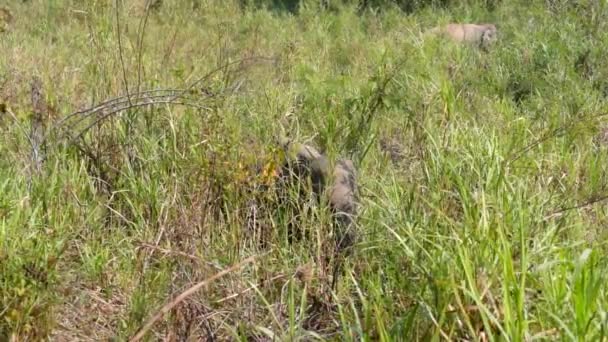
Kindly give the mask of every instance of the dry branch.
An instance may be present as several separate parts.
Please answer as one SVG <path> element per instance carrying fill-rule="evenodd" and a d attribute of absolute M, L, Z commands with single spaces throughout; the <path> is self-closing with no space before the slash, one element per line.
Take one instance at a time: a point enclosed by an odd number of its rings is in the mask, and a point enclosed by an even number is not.
<path fill-rule="evenodd" d="M 256 256 L 251 256 L 225 270 L 218 273 L 196 284 L 183 292 L 161 308 L 151 319 L 147 321 L 129 341 L 134 342 L 141 340 L 157 321 L 161 319 L 168 312 L 181 302 L 196 292 L 203 287 L 216 280 L 242 267 L 247 264 L 251 263 L 255 260 Z"/>
<path fill-rule="evenodd" d="M 245 65 L 252 61 L 274 61 L 273 58 L 261 56 L 253 56 L 235 60 L 224 64 L 210 71 L 197 79 L 184 88 L 175 88 L 146 90 L 134 93 L 130 93 L 107 100 L 92 107 L 74 112 L 68 115 L 56 123 L 49 131 L 42 141 L 46 141 L 52 133 L 58 130 L 66 131 L 70 141 L 82 136 L 91 128 L 114 114 L 133 108 L 166 104 L 173 105 L 179 105 L 203 109 L 208 109 L 195 101 L 186 99 L 186 97 L 194 89 L 220 71 L 224 71 L 236 65 Z M 93 122 L 88 125 L 77 133 L 71 132 L 75 127 L 91 117 L 94 117 Z M 215 97 L 217 94 L 204 89 L 201 92 L 205 94 L 203 100 Z M 238 86 L 228 90 L 228 92 L 235 91 Z"/>

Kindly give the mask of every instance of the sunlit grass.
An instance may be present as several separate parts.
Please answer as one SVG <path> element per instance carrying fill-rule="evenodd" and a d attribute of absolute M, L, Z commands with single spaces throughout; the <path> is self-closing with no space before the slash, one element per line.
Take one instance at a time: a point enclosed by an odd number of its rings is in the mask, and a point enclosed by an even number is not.
<path fill-rule="evenodd" d="M 146 17 L 144 1 L 126 1 L 116 10 L 114 1 L 33 1 L 2 4 L 14 17 L 0 37 L 0 199 L 0 339 L 127 340 L 165 303 L 188 287 L 251 255 L 260 255 L 255 263 L 209 285 L 170 312 L 147 336 L 152 340 L 173 336 L 190 338 L 305 340 L 604 340 L 608 329 L 606 279 L 606 137 L 606 66 L 604 62 L 607 10 L 603 2 L 482 2 L 448 7 L 421 7 L 408 14 L 391 4 L 360 10 L 345 0 L 320 10 L 318 1 L 304 1 L 296 12 L 233 1 L 167 1 L 149 12 L 139 62 L 139 29 Z M 328 209 L 291 191 L 285 204 L 272 192 L 272 168 L 280 163 L 279 140 L 282 134 L 320 148 L 332 161 L 350 157 L 356 162 L 360 191 L 359 240 L 345 264 L 335 289 L 331 290 L 334 240 Z M 203 109 L 168 104 L 127 110 L 92 128 L 74 146 L 50 134 L 41 173 L 32 172 L 28 136 L 31 117 L 30 79 L 39 75 L 48 107 L 44 118 L 47 130 L 67 114 L 117 96 L 141 90 L 182 88 L 216 68 L 220 69 L 188 93 Z M 488 52 L 464 47 L 421 34 L 427 28 L 447 21 L 494 22 L 499 25 L 499 41 Z M 287 226 L 294 221 L 304 237 L 290 244 Z M 118 52 L 117 11 L 121 26 L 122 62 Z M 244 58 L 250 59 L 221 69 L 222 65 Z M 293 206 L 301 211 L 295 222 Z"/>

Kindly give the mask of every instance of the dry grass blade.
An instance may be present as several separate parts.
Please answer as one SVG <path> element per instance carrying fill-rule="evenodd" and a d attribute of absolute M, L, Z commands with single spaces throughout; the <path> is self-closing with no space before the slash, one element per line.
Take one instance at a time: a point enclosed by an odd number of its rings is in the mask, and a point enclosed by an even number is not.
<path fill-rule="evenodd" d="M 216 304 L 224 302 L 238 297 L 250 291 L 260 287 L 265 284 L 271 283 L 277 280 L 284 279 L 290 275 L 282 273 L 275 276 L 269 279 L 263 281 L 256 285 L 251 286 L 239 292 L 235 293 L 216 301 Z M 312 277 L 313 277 L 313 273 L 311 264 L 307 264 L 302 266 L 301 266 L 293 273 L 292 277 L 294 277 L 305 283 L 310 282 Z"/>
<path fill-rule="evenodd" d="M 7 113 L 11 118 L 14 122 L 17 127 L 23 134 L 29 144 L 30 148 L 34 149 L 35 147 L 34 143 L 25 128 L 21 125 L 19 120 L 12 110 L 9 108 L 5 108 L 5 113 Z"/>
<path fill-rule="evenodd" d="M 285 274 L 280 274 L 278 275 L 273 277 L 265 281 L 260 283 L 261 284 L 251 286 L 239 292 L 235 293 L 234 293 L 215 302 L 217 304 L 236 298 L 245 294 L 250 291 L 260 287 L 261 286 L 265 283 L 270 283 L 277 280 L 282 279 L 287 277 L 287 275 Z"/>
<path fill-rule="evenodd" d="M 147 321 L 129 341 L 133 342 L 141 340 L 146 333 L 151 329 L 153 325 L 178 304 L 211 282 L 216 280 L 242 267 L 247 264 L 251 263 L 255 260 L 256 256 L 251 256 L 225 270 L 218 273 L 196 284 L 183 292 L 161 308 L 151 319 Z"/>
<path fill-rule="evenodd" d="M 200 258 L 194 255 L 182 252 L 159 247 L 157 246 L 146 243 L 141 243 L 139 247 L 141 248 L 145 248 L 162 253 L 166 255 L 171 255 L 180 256 L 186 258 L 195 262 L 199 264 L 205 264 L 216 269 L 221 270 L 221 268 L 216 264 L 212 262 L 204 261 Z"/>

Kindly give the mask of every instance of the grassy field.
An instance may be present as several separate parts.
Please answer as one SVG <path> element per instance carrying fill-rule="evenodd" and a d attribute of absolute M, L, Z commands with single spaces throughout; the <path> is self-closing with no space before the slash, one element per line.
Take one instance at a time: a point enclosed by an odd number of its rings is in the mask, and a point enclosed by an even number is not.
<path fill-rule="evenodd" d="M 144 1 L 6 0 L 0 6 L 0 340 L 126 340 L 135 335 L 161 308 L 192 286 L 228 269 L 169 310 L 145 334 L 147 340 L 368 340 L 595 341 L 608 339 L 607 237 L 608 97 L 608 3 L 604 1 L 455 1 L 443 6 L 398 6 L 375 1 L 367 8 L 332 0 L 325 9 L 316 1 L 303 1 L 298 8 L 265 7 L 254 1 L 166 0 L 146 8 Z M 273 191 L 273 170 L 282 161 L 277 141 L 283 136 L 318 147 L 333 161 L 351 157 L 357 169 L 359 190 L 358 241 L 343 265 L 344 272 L 332 291 L 332 227 L 327 207 L 301 203 L 300 227 L 309 234 L 290 244 L 286 228 L 294 211 L 283 210 Z M 496 22 L 499 39 L 487 52 L 423 34 L 426 29 L 449 22 Z M 96 110 L 78 112 L 113 99 Z"/>

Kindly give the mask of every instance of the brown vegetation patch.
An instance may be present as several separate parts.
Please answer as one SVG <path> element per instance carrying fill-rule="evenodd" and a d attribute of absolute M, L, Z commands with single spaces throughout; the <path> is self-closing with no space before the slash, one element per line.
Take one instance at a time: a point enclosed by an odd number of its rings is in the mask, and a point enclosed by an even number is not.
<path fill-rule="evenodd" d="M 605 126 L 601 128 L 599 132 L 594 139 L 596 146 L 601 147 L 608 147 L 608 126 Z"/>
<path fill-rule="evenodd" d="M 128 300 L 128 296 L 116 289 L 112 290 L 110 295 L 104 294 L 103 288 L 97 287 L 88 287 L 83 284 L 73 284 L 65 289 L 68 294 L 63 302 L 56 311 L 57 322 L 54 330 L 51 334 L 52 340 L 57 341 L 93 341 L 110 340 L 116 336 L 120 319 L 124 315 Z"/>
<path fill-rule="evenodd" d="M 380 138 L 379 142 L 381 151 L 386 154 L 394 165 L 397 165 L 404 161 L 406 158 L 405 148 L 402 142 L 397 139 L 393 137 L 385 137 Z"/>
<path fill-rule="evenodd" d="M 0 7 L 0 33 L 4 32 L 8 30 L 13 21 L 13 17 L 12 13 L 8 8 L 4 7 Z"/>

